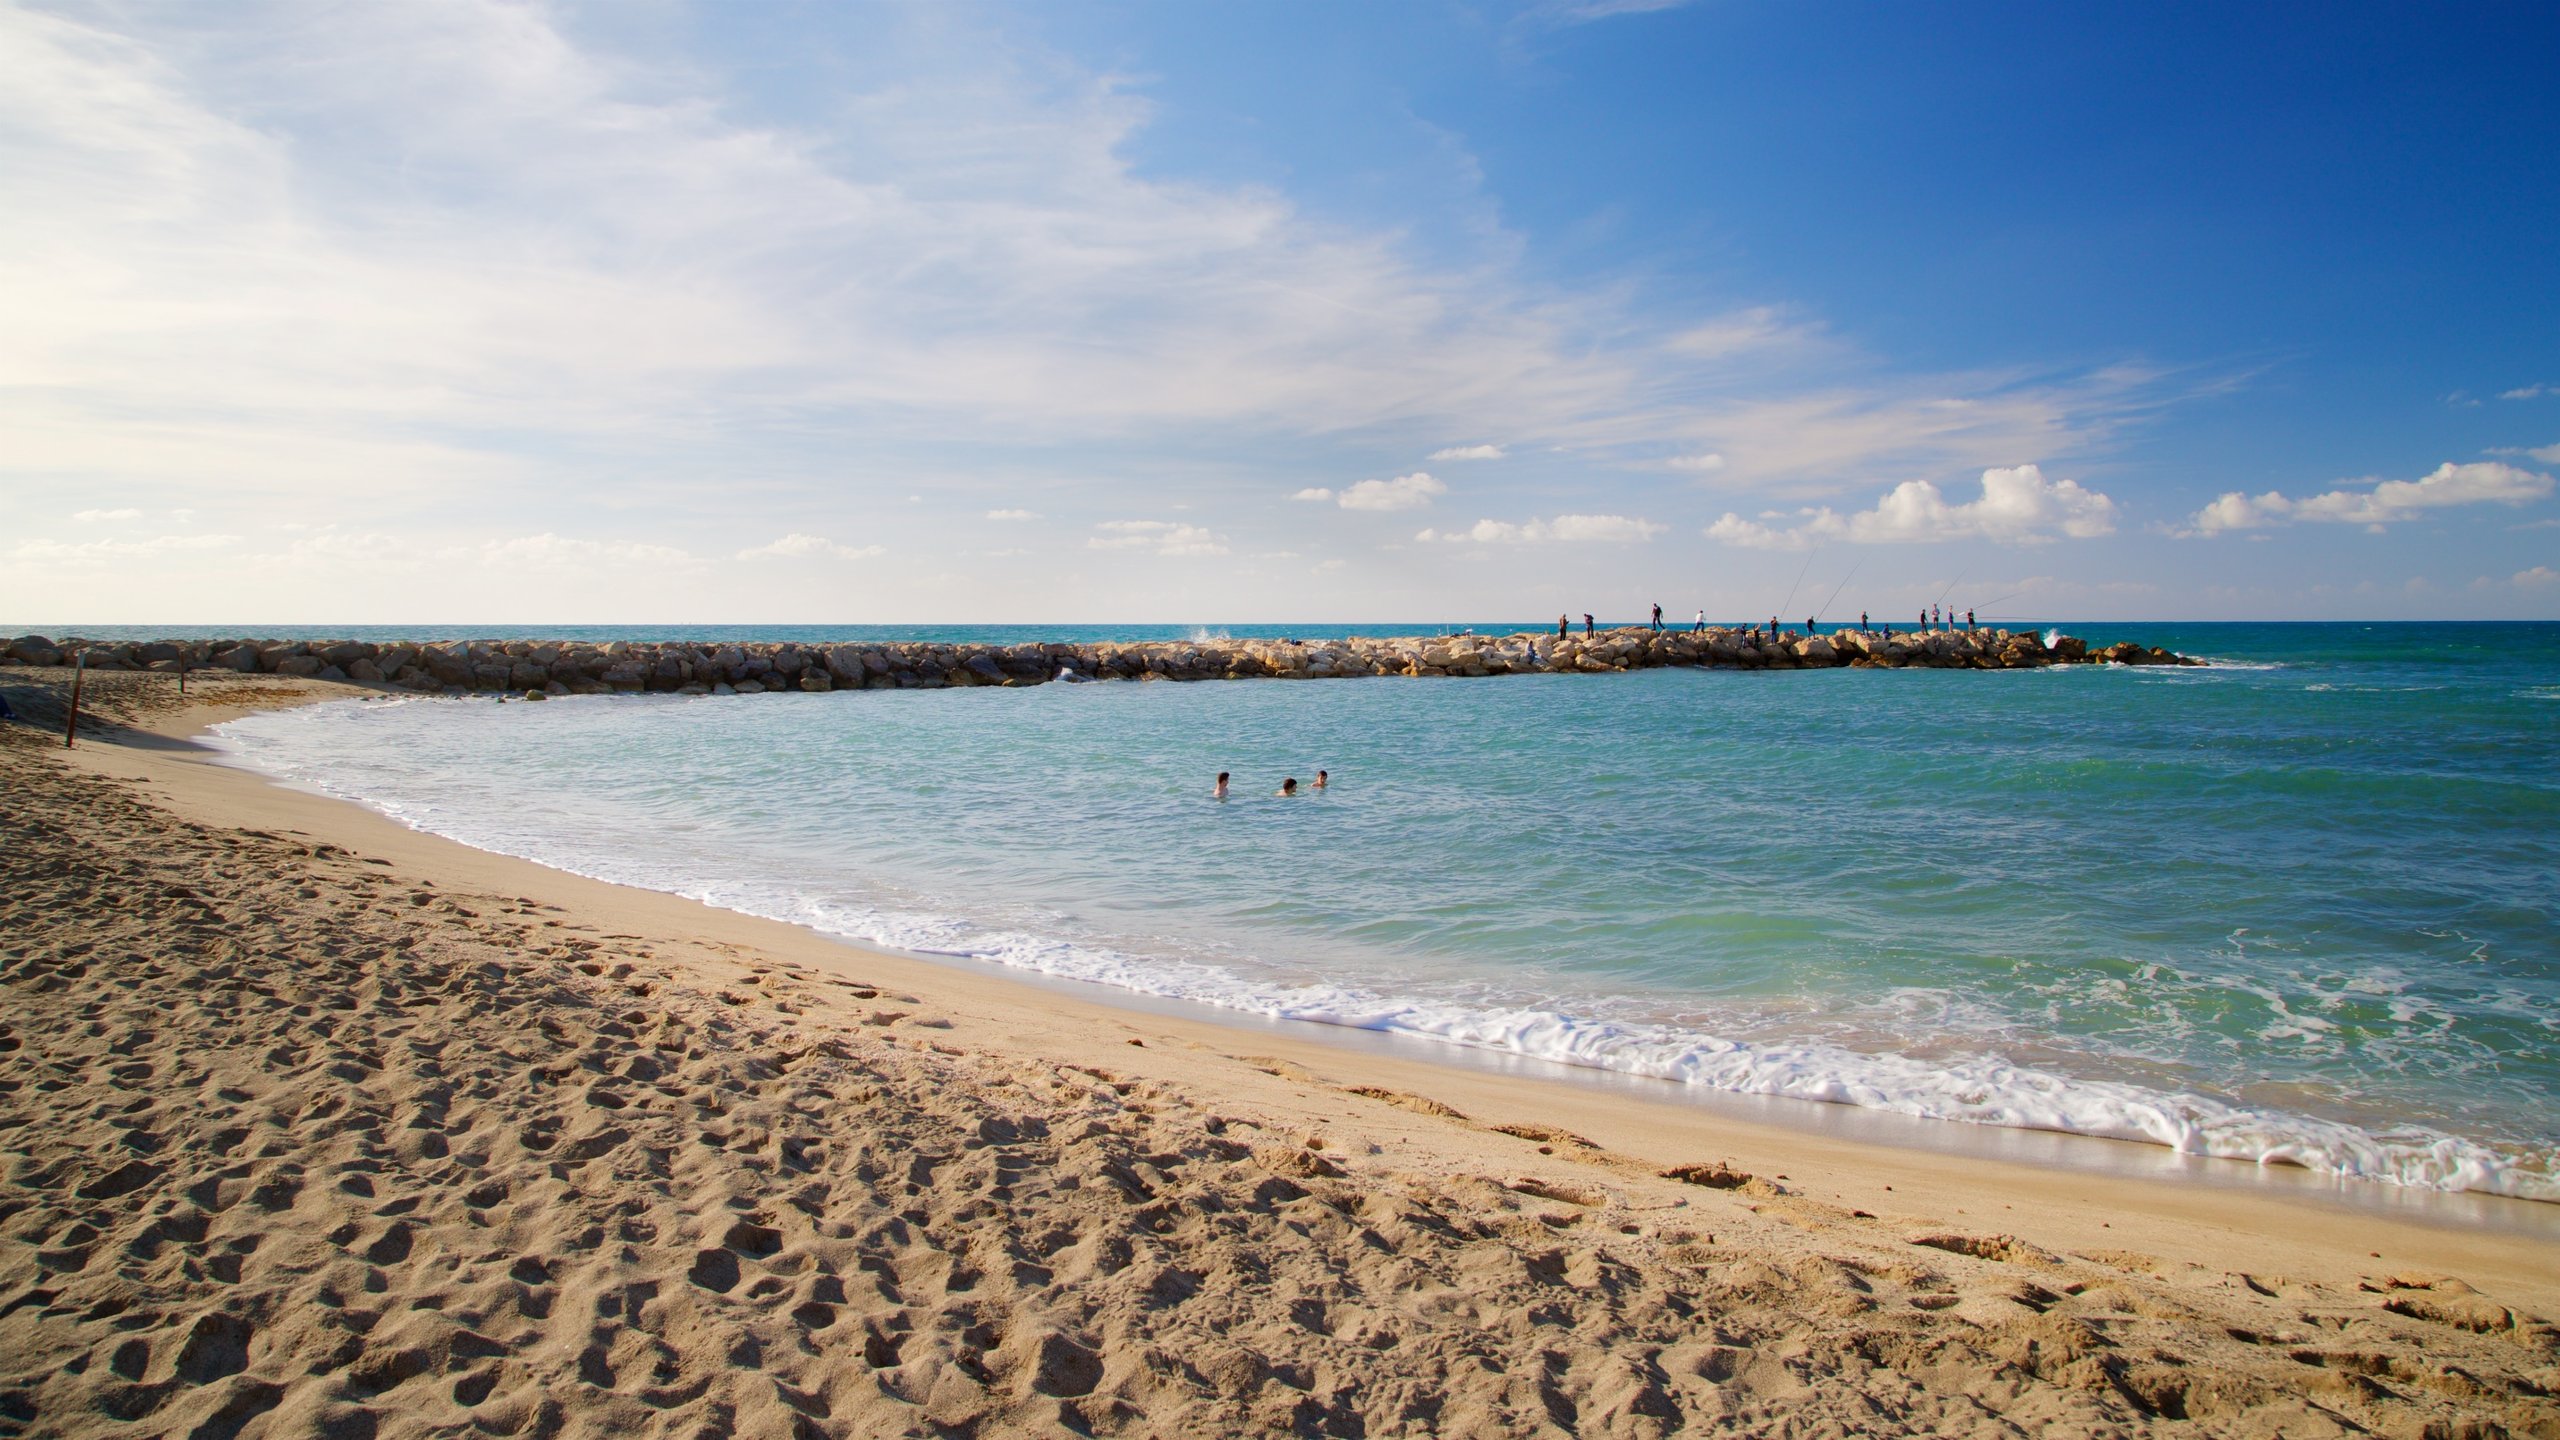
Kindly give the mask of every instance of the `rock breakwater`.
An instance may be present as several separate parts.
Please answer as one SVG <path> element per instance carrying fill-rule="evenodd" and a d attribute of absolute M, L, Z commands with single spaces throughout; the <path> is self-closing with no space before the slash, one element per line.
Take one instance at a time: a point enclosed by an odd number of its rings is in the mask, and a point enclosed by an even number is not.
<path fill-rule="evenodd" d="M 1595 673 L 1678 666 L 1771 670 L 1842 668 L 2024 669 L 2063 664 L 2198 665 L 2193 658 L 2125 642 L 2095 650 L 2074 637 L 2000 630 L 1885 633 L 1846 629 L 1818 635 L 1738 629 L 1680 632 L 1629 627 L 1563 637 L 1538 633 L 1379 638 L 972 644 L 914 642 L 843 644 L 494 640 L 423 643 L 234 639 L 106 642 L 21 635 L 0 648 L 0 663 L 173 673 L 213 670 L 312 678 L 435 693 L 493 692 L 550 695 L 651 692 L 689 694 L 1036 685 L 1053 682 Z"/>

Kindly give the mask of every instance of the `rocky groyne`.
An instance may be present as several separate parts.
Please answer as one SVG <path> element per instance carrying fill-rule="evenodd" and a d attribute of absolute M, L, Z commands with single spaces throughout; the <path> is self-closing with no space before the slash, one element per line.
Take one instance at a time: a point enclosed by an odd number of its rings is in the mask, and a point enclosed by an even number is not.
<path fill-rule="evenodd" d="M 1817 635 L 1757 630 L 1659 631 L 1629 627 L 1561 637 L 1534 632 L 1499 636 L 979 644 L 895 643 L 838 644 L 508 640 L 421 643 L 236 639 L 109 642 L 21 635 L 0 648 L 0 664 L 171 673 L 217 670 L 321 679 L 431 693 L 603 694 L 648 692 L 689 694 L 1036 685 L 1054 682 L 1594 673 L 1677 666 L 1770 670 L 1846 668 L 2024 669 L 2063 664 L 2197 665 L 2198 660 L 2126 642 L 2095 650 L 2073 637 L 2000 630 L 1883 633 L 1845 629 Z"/>

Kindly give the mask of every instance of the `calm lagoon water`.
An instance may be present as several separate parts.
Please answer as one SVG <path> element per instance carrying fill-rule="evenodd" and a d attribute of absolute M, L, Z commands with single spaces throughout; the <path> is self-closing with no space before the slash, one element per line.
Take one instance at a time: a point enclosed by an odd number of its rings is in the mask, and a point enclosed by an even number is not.
<path fill-rule="evenodd" d="M 1913 1115 L 2107 1135 L 2396 1183 L 2560 1199 L 2560 625 L 2167 625 L 2074 628 L 2095 641 L 2132 637 L 2216 658 L 2211 670 L 1712 672 L 1310 683 L 1124 684 L 748 697 L 354 702 L 238 720 L 222 732 L 248 762 L 470 844 L 913 951 L 959 955 L 1260 1014 L 1403 1033 L 1741 1092 L 1830 1100 Z M 948 627 L 930 638 L 1105 638 L 1115 631 Z M 870 638 L 890 631 L 732 627 L 715 638 Z M 1269 792 L 1325 767 L 1327 793 L 1285 801 Z M 1218 769 L 1236 774 L 1235 799 L 1207 798 Z"/>

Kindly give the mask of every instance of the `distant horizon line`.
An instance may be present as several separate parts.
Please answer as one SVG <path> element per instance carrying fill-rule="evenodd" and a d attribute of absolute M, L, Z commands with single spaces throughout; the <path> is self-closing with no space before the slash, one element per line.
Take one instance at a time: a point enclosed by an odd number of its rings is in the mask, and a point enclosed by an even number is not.
<path fill-rule="evenodd" d="M 1291 627 L 1415 625 L 1421 631 L 1453 626 L 1515 625 L 1524 630 L 1544 630 L 1551 622 L 1513 618 L 1424 621 L 1320 619 L 1258 620 L 905 620 L 485 621 L 356 621 L 85 622 L 85 628 L 112 630 L 223 630 L 249 635 L 261 629 L 311 630 L 329 626 L 380 630 L 406 627 L 443 630 L 488 626 L 504 629 L 854 629 L 947 628 L 1062 629 L 1119 627 L 1208 628 L 1241 626 L 1262 629 Z M 2224 625 L 2553 625 L 2560 619 L 2469 617 L 2216 618 L 2116 618 L 1994 615 L 1980 617 L 1983 624 Z M 0 621 L 0 640 L 49 631 L 77 637 L 83 625 L 28 625 Z M 1596 617 L 1595 624 L 1615 628 L 1649 625 L 1649 617 Z M 1708 618 L 1710 626 L 1759 625 L 1767 622 L 1746 617 Z M 1689 617 L 1663 616 L 1665 630 L 1696 624 L 1694 608 Z M 1824 617 L 1822 625 L 1847 625 L 1855 617 Z M 1796 626 L 1805 618 L 1779 615 L 1781 625 Z M 1899 626 L 1907 622 L 1898 616 L 1877 617 Z M 1583 612 L 1572 612 L 1577 629 Z"/>

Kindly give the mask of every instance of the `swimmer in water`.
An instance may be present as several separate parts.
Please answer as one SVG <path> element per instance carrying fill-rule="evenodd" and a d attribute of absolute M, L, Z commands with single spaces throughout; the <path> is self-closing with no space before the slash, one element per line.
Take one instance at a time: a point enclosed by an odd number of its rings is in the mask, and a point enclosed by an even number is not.
<path fill-rule="evenodd" d="M 1229 784 L 1230 777 L 1229 772 L 1219 772 L 1216 777 L 1213 795 L 1214 799 L 1223 800 L 1228 798 Z"/>
<path fill-rule="evenodd" d="M 1298 781 L 1293 777 L 1285 778 L 1282 785 L 1276 794 L 1281 797 L 1295 797 L 1298 793 Z"/>
<path fill-rule="evenodd" d="M 1311 788 L 1321 790 L 1328 788 L 1329 776 L 1326 770 L 1320 769 L 1318 772 Z"/>

